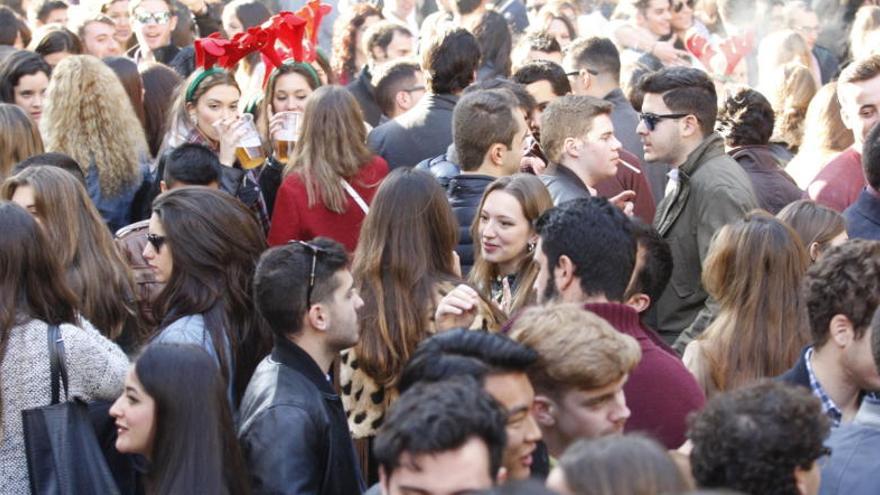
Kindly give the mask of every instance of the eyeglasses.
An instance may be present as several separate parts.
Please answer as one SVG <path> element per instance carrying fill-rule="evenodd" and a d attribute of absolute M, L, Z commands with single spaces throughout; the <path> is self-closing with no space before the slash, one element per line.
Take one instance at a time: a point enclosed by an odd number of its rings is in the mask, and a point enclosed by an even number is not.
<path fill-rule="evenodd" d="M 296 244 L 302 246 L 308 250 L 312 255 L 310 275 L 309 276 L 309 282 L 307 290 L 307 308 L 312 307 L 311 296 L 315 281 L 316 260 L 319 253 L 324 253 L 328 252 L 327 250 L 311 243 L 299 240 L 293 240 L 288 242 L 288 244 Z"/>
<path fill-rule="evenodd" d="M 685 5 L 687 5 L 689 9 L 693 10 L 695 5 L 695 0 L 687 0 L 683 2 L 676 2 L 672 8 L 673 12 L 678 13 L 682 11 Z"/>
<path fill-rule="evenodd" d="M 136 22 L 142 25 L 154 24 L 163 25 L 168 23 L 172 17 L 172 13 L 167 11 L 153 13 L 149 12 L 141 12 L 143 11 L 133 13 L 133 17 Z"/>
<path fill-rule="evenodd" d="M 566 76 L 571 77 L 580 75 L 581 70 L 583 70 L 590 74 L 594 76 L 598 76 L 599 72 L 593 69 L 589 68 L 585 68 L 583 69 L 566 72 L 565 73 Z"/>
<path fill-rule="evenodd" d="M 426 91 L 426 87 L 424 86 L 415 86 L 415 87 L 403 89 L 402 91 L 409 93 L 421 91 Z"/>
<path fill-rule="evenodd" d="M 166 237 L 148 233 L 146 237 L 147 241 L 153 246 L 154 250 L 158 253 L 166 241 Z"/>
<path fill-rule="evenodd" d="M 654 131 L 657 125 L 661 120 L 668 119 L 679 119 L 691 115 L 686 113 L 666 114 L 642 113 L 640 115 L 640 120 L 645 123 L 646 128 L 650 131 Z"/>
<path fill-rule="evenodd" d="M 797 30 L 803 33 L 808 34 L 814 34 L 819 33 L 820 29 L 821 28 L 818 25 L 814 26 L 800 26 L 796 27 Z"/>

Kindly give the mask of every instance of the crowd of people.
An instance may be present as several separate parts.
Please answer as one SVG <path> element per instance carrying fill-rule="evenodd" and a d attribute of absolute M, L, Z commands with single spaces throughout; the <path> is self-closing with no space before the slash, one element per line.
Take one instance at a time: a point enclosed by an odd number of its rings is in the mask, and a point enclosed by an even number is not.
<path fill-rule="evenodd" d="M 64 397 L 107 406 L 115 428 L 101 458 L 85 456 L 64 469 L 110 472 L 122 494 L 452 495 L 457 494 L 651 495 L 701 493 L 764 495 L 875 494 L 880 446 L 880 125 L 880 7 L 867 0 L 308 0 L 0 0 L 0 494 L 37 493 L 30 430 L 22 415 L 58 397 L 56 342 L 63 342 Z"/>

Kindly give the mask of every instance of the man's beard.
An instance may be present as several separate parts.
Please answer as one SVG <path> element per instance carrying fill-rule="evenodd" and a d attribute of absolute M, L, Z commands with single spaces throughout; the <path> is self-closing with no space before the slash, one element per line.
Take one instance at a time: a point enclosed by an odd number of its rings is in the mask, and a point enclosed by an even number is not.
<path fill-rule="evenodd" d="M 557 286 L 555 285 L 555 281 L 552 276 L 548 276 L 548 279 L 546 284 L 541 295 L 542 303 L 548 303 L 554 300 L 558 294 Z"/>

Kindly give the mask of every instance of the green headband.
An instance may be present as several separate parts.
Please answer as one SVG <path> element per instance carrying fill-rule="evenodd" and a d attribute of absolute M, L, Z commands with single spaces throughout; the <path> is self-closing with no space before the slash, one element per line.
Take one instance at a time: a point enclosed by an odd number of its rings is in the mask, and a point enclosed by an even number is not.
<path fill-rule="evenodd" d="M 193 97 L 196 90 L 206 77 L 216 74 L 225 73 L 224 69 L 216 67 L 212 67 L 212 68 L 204 70 L 197 75 L 188 86 L 185 95 L 187 104 L 193 102 Z"/>
<path fill-rule="evenodd" d="M 305 68 L 314 83 L 316 88 L 322 86 L 321 80 L 315 69 L 309 63 L 303 62 L 298 62 L 291 60 L 287 60 L 281 66 L 292 66 Z M 269 79 L 267 87 L 273 85 L 275 79 L 278 75 L 280 66 L 273 70 Z"/>

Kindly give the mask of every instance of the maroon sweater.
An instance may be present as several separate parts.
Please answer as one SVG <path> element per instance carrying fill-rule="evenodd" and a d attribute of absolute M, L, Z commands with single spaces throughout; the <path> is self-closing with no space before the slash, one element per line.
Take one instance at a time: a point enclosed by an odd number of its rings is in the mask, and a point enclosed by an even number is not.
<path fill-rule="evenodd" d="M 619 331 L 636 339 L 640 346 L 642 354 L 641 361 L 631 373 L 624 389 L 627 405 L 631 411 L 631 416 L 624 427 L 626 432 L 636 431 L 646 433 L 654 437 L 668 449 L 679 448 L 685 441 L 687 415 L 702 408 L 705 402 L 705 397 L 695 378 L 685 367 L 677 355 L 652 331 L 641 324 L 638 313 L 628 306 L 617 303 L 588 303 L 583 307 L 603 318 Z"/>
<path fill-rule="evenodd" d="M 820 171 L 807 188 L 807 192 L 810 198 L 819 203 L 837 211 L 842 212 L 856 201 L 866 183 L 861 163 L 861 156 L 859 152 L 851 148 L 836 156 Z"/>

